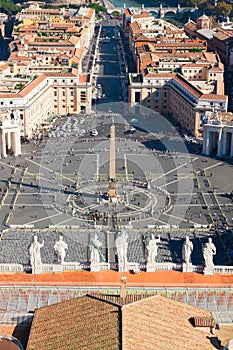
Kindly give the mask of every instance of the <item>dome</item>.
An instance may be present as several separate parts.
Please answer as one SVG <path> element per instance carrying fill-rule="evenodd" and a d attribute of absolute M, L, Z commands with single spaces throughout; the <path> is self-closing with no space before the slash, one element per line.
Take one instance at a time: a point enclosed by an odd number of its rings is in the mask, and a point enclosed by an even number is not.
<path fill-rule="evenodd" d="M 9 337 L 1 336 L 0 334 L 0 349 L 3 350 L 23 350 L 23 348 L 19 340 L 13 337 Z"/>

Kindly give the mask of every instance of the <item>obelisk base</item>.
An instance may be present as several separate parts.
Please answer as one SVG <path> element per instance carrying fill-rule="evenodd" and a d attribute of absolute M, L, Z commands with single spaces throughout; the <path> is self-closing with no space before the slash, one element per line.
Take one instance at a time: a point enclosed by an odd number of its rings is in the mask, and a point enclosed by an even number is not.
<path fill-rule="evenodd" d="M 109 200 L 111 203 L 116 203 L 117 201 L 116 188 L 116 184 L 114 182 L 110 182 L 109 185 L 109 190 L 108 194 Z"/>

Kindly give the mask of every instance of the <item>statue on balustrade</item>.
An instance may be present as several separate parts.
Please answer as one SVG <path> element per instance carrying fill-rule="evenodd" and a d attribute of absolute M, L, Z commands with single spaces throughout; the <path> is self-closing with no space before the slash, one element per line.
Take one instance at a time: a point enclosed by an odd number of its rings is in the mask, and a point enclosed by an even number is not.
<path fill-rule="evenodd" d="M 155 257 L 157 256 L 158 252 L 158 248 L 157 243 L 161 242 L 160 241 L 160 235 L 159 235 L 157 240 L 154 235 L 155 234 L 152 234 L 148 244 L 146 247 L 147 251 L 147 263 L 151 264 L 155 262 Z"/>
<path fill-rule="evenodd" d="M 189 236 L 186 236 L 185 240 L 182 247 L 182 256 L 183 262 L 187 264 L 191 264 L 191 256 L 193 249 L 193 243 L 190 241 Z"/>
<path fill-rule="evenodd" d="M 68 245 L 63 241 L 63 237 L 62 234 L 59 238 L 59 241 L 56 242 L 54 246 L 54 250 L 57 258 L 58 263 L 63 265 L 66 254 L 67 248 L 68 250 Z"/>
<path fill-rule="evenodd" d="M 44 245 L 44 239 L 42 243 L 40 243 L 38 242 L 37 235 L 34 235 L 33 240 L 29 248 L 29 256 L 30 262 L 32 269 L 32 273 L 34 274 L 38 274 L 42 273 L 42 268 L 41 253 L 41 249 Z"/>
<path fill-rule="evenodd" d="M 102 242 L 98 239 L 98 235 L 96 232 L 93 239 L 92 237 L 91 240 L 92 244 L 90 248 L 91 248 L 90 260 L 91 264 L 98 264 L 100 263 L 100 259 L 101 253 L 100 249 L 102 246 Z"/>
<path fill-rule="evenodd" d="M 128 235 L 125 230 L 122 229 L 118 235 L 115 242 L 116 246 L 118 261 L 118 271 L 123 272 L 124 272 L 128 271 L 127 264 L 128 263 L 127 258 L 127 253 L 128 245 L 127 238 L 128 240 Z"/>
<path fill-rule="evenodd" d="M 214 266 L 213 260 L 213 256 L 216 255 L 216 248 L 214 244 L 213 245 L 212 240 L 213 239 L 209 238 L 207 243 L 205 243 L 202 250 L 203 254 L 205 268 L 213 268 Z"/>

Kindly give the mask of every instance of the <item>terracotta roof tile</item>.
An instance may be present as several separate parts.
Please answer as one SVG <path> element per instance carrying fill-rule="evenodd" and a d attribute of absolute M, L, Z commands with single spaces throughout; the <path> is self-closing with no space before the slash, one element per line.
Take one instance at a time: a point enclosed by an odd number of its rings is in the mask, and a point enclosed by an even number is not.
<path fill-rule="evenodd" d="M 0 65 L 0 70 L 3 71 L 7 69 L 8 67 L 9 69 L 9 66 L 7 62 L 6 64 Z"/>
<path fill-rule="evenodd" d="M 216 348 L 209 339 L 211 335 L 209 326 L 202 330 L 195 328 L 191 320 L 195 318 L 202 319 L 212 319 L 211 312 L 158 295 L 151 296 L 147 295 L 127 295 L 125 301 L 118 296 L 96 293 L 96 295 L 88 295 L 49 306 L 36 310 L 31 329 L 27 350 L 67 350 L 72 348 L 82 350 L 106 350 L 122 348 L 126 350 L 152 350 L 156 349 L 163 350 L 191 350 L 212 350 Z"/>
<path fill-rule="evenodd" d="M 90 295 L 85 296 L 63 302 L 36 310 L 32 326 L 28 343 L 27 350 L 60 350 L 81 349 L 85 350 L 104 349 L 119 349 L 120 308 L 118 305 L 102 300 Z"/>
<path fill-rule="evenodd" d="M 95 9 L 89 8 L 87 13 L 85 17 L 85 18 L 90 19 L 92 18 L 94 11 L 94 10 Z"/>
<path fill-rule="evenodd" d="M 182 85 L 195 96 L 198 98 L 200 98 L 202 95 L 202 93 L 190 83 L 185 79 L 179 75 L 177 75 L 174 77 L 174 81 L 175 80 L 181 84 Z"/>
<path fill-rule="evenodd" d="M 216 101 L 220 100 L 225 101 L 229 98 L 225 95 L 211 94 L 204 94 L 199 98 L 204 99 L 205 99 L 218 100 Z"/>
<path fill-rule="evenodd" d="M 130 22 L 130 27 L 133 33 L 142 33 L 142 30 L 140 28 L 138 23 L 136 22 L 132 22 L 131 24 Z"/>
<path fill-rule="evenodd" d="M 122 316 L 123 332 L 123 349 L 128 350 L 135 349 L 135 344 L 137 344 L 137 350 L 152 350 L 156 349 L 163 350 L 195 350 L 210 350 L 215 348 L 207 337 L 211 336 L 207 327 L 206 331 L 197 330 L 191 323 L 190 320 L 193 317 L 212 317 L 211 313 L 186 304 L 157 295 L 149 298 L 145 299 L 123 306 Z"/>
<path fill-rule="evenodd" d="M 137 14 L 133 15 L 133 18 L 136 19 L 144 18 L 148 17 L 149 18 L 153 18 L 152 14 L 148 12 L 142 12 L 141 14 Z"/>
<path fill-rule="evenodd" d="M 89 82 L 89 75 L 83 75 L 85 74 L 79 76 L 79 82 L 81 83 L 85 83 Z"/>
<path fill-rule="evenodd" d="M 124 12 L 125 16 L 129 17 L 132 16 L 132 15 L 129 9 L 124 9 Z"/>

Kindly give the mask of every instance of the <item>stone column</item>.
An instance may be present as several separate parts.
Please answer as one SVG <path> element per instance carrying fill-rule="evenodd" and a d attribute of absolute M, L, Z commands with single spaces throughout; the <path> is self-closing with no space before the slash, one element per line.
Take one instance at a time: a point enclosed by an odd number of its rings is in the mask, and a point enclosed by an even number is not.
<path fill-rule="evenodd" d="M 15 131 L 11 133 L 11 148 L 14 155 L 15 155 L 16 144 L 15 135 Z"/>
<path fill-rule="evenodd" d="M 202 154 L 206 154 L 206 150 L 207 138 L 207 132 L 206 128 L 204 128 L 203 135 L 203 143 Z"/>
<path fill-rule="evenodd" d="M 5 133 L 6 132 L 2 131 L 2 138 L 1 142 L 2 148 L 1 156 L 4 158 L 8 157 L 7 156 L 6 151 L 6 138 Z"/>
<path fill-rule="evenodd" d="M 11 148 L 11 132 L 7 132 L 7 149 L 10 150 Z"/>
<path fill-rule="evenodd" d="M 222 155 L 225 156 L 227 152 L 227 132 L 225 131 L 223 131 L 222 144 Z"/>
<path fill-rule="evenodd" d="M 0 159 L 2 156 L 2 129 L 0 129 Z"/>
<path fill-rule="evenodd" d="M 222 129 L 220 126 L 219 133 L 218 142 L 218 146 L 217 157 L 221 157 L 222 155 Z"/>
<path fill-rule="evenodd" d="M 210 154 L 210 137 L 211 131 L 207 130 L 206 145 L 206 152 L 205 152 L 207 156 Z"/>
<path fill-rule="evenodd" d="M 231 133 L 231 143 L 230 156 L 233 157 L 233 133 Z"/>
<path fill-rule="evenodd" d="M 22 154 L 21 151 L 21 147 L 20 134 L 20 130 L 18 130 L 14 133 L 15 137 L 14 135 L 15 139 L 15 156 L 18 156 Z"/>

